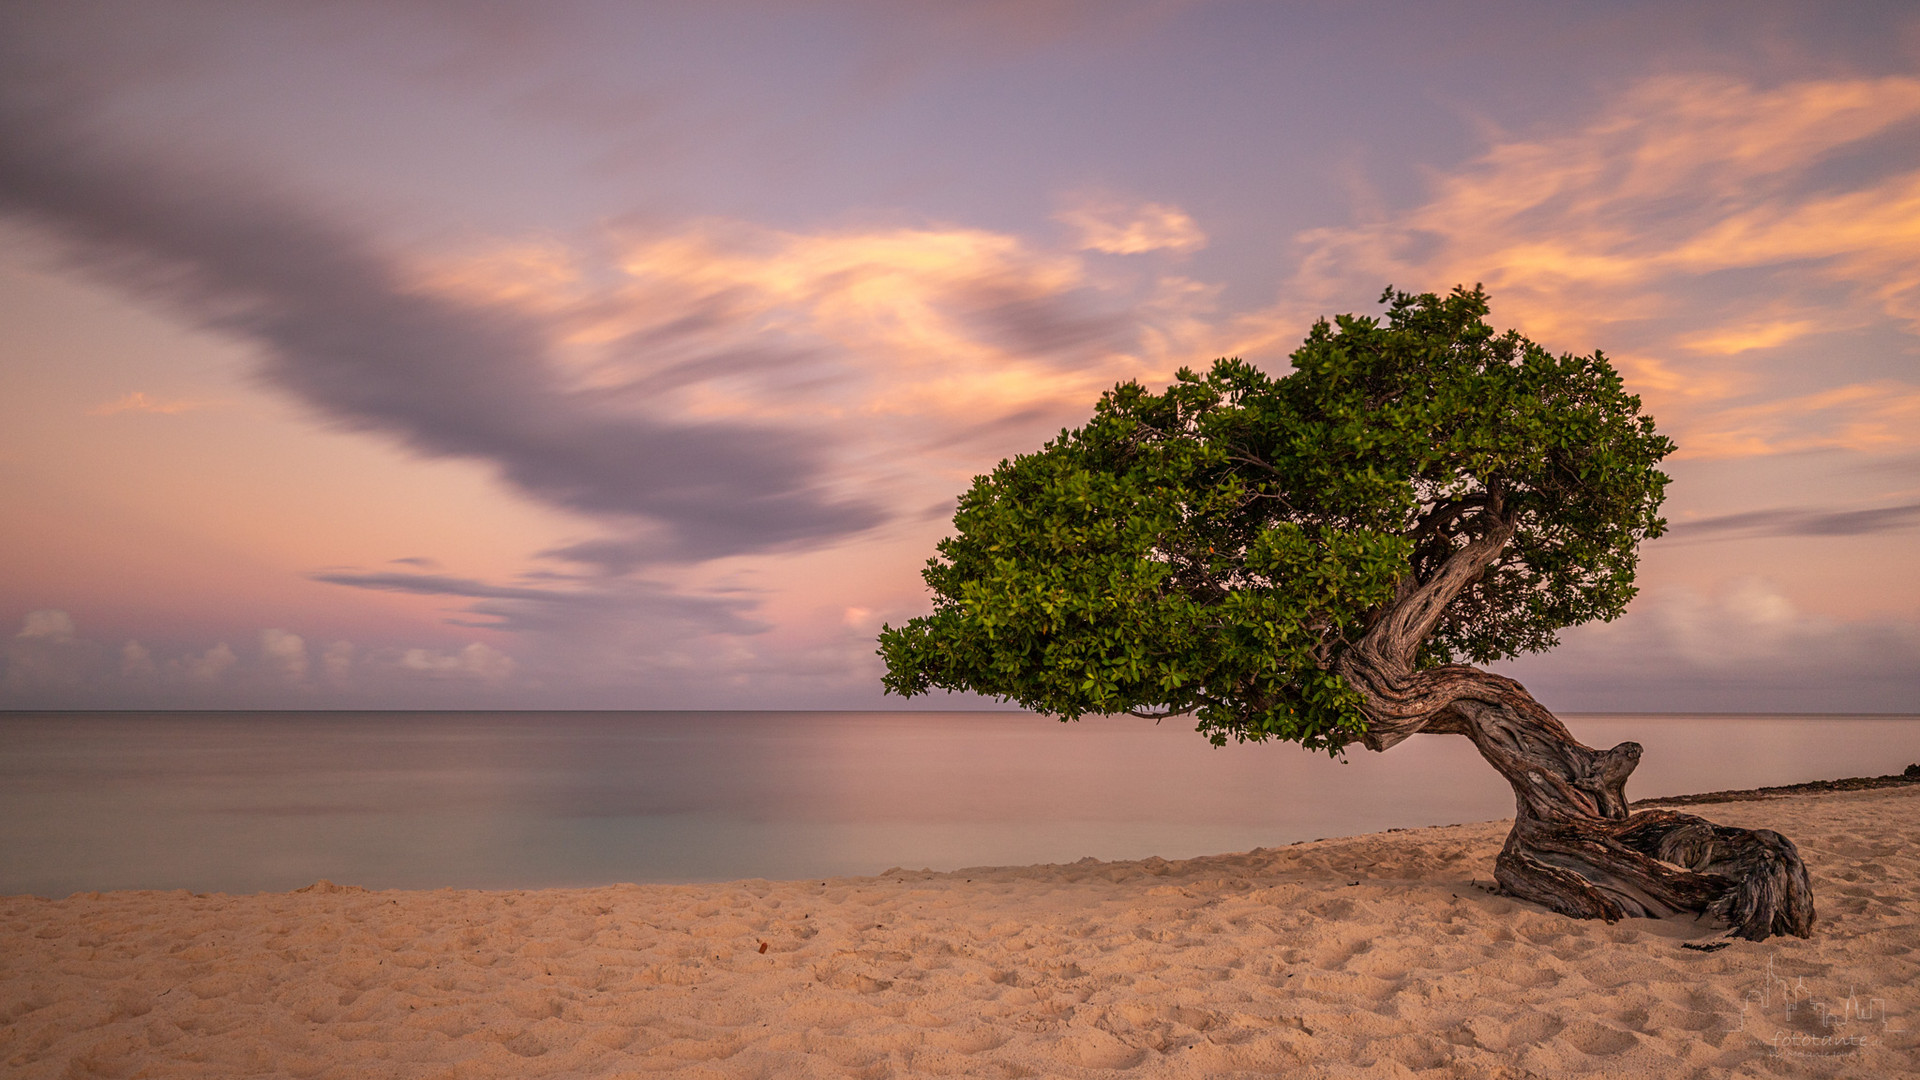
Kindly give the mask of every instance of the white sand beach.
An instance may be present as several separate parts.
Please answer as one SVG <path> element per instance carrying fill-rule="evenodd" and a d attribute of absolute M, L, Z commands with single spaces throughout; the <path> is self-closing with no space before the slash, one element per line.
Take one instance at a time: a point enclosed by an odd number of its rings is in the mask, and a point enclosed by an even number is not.
<path fill-rule="evenodd" d="M 1721 940 L 1716 927 L 1685 920 L 1579 923 L 1485 891 L 1506 821 L 1384 833 L 1181 861 L 1102 862 L 819 880 L 504 892 L 377 892 L 324 883 L 293 893 L 234 896 L 141 892 L 0 898 L 0 1064 L 8 1077 L 858 1077 L 1223 1077 L 1249 1075 L 1484 1077 L 1896 1076 L 1920 1073 L 1920 859 L 1920 788 L 1788 796 L 1701 807 L 1714 821 L 1780 830 L 1797 842 L 1813 873 L 1820 918 L 1813 938 L 1734 943 L 1710 952 L 1681 947 Z"/>

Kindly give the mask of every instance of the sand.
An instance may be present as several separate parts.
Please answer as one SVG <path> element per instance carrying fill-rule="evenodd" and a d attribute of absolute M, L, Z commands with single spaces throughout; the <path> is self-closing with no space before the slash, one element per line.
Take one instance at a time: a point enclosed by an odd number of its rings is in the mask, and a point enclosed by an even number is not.
<path fill-rule="evenodd" d="M 0 1072 L 9 1077 L 625 1077 L 884 1077 L 895 1076 L 1222 1077 L 1245 1075 L 1490 1077 L 1889 1076 L 1920 1073 L 1920 867 L 1908 839 L 1920 834 L 1920 789 L 1792 796 L 1712 807 L 1716 821 L 1777 828 L 1796 840 L 1813 870 L 1820 920 L 1812 940 L 1776 939 L 1699 952 L 1681 946 L 1721 940 L 1714 927 L 1688 920 L 1575 922 L 1484 890 L 1506 822 L 1400 831 L 1182 861 L 1103 862 L 821 880 L 506 892 L 375 892 L 323 883 L 294 893 L 237 896 L 139 892 L 0 899 Z"/>

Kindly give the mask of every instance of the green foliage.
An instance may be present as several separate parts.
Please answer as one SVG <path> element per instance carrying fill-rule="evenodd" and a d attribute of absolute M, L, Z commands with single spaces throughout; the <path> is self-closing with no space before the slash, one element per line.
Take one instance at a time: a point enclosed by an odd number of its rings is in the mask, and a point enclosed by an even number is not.
<path fill-rule="evenodd" d="M 1219 360 L 1204 377 L 1185 369 L 1158 395 L 1130 382 L 1103 395 L 1090 422 L 974 480 L 924 577 L 934 592 L 934 613 L 881 633 L 887 691 L 909 696 L 937 688 L 974 690 L 1068 719 L 1098 713 L 1195 713 L 1212 741 L 1279 738 L 1334 751 L 1366 730 L 1359 697 L 1333 666 L 1403 592 L 1426 582 L 1452 554 L 1502 520 L 1515 530 L 1500 557 L 1452 603 L 1422 649 L 1420 663 L 1485 662 L 1554 646 L 1558 628 L 1619 615 L 1631 598 L 1638 541 L 1659 535 L 1665 476 L 1654 467 L 1672 449 L 1602 355 L 1555 357 L 1513 331 L 1498 335 L 1484 322 L 1488 297 L 1478 288 L 1443 296 L 1386 292 L 1386 319 L 1346 316 L 1317 323 L 1279 380 L 1237 360 Z"/>

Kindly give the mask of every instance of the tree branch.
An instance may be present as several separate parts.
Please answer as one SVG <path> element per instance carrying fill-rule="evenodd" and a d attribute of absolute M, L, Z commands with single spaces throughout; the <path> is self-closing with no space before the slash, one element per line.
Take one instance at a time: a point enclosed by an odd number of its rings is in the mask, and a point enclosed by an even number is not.
<path fill-rule="evenodd" d="M 1514 526 L 1490 507 L 1488 532 L 1457 549 L 1427 581 L 1403 590 L 1357 645 L 1376 663 L 1391 670 L 1411 672 L 1417 651 L 1444 614 L 1447 606 L 1496 560 L 1514 533 Z"/>
<path fill-rule="evenodd" d="M 1483 492 L 1460 499 L 1437 503 L 1431 511 L 1421 517 L 1406 534 L 1410 538 L 1439 532 L 1441 527 L 1467 511 L 1488 506 L 1490 501 L 1487 493 Z"/>

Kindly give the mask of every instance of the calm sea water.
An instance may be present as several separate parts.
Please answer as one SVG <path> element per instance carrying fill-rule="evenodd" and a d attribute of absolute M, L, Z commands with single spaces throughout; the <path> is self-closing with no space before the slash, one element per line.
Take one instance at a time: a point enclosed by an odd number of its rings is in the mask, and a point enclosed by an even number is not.
<path fill-rule="evenodd" d="M 870 874 L 891 866 L 941 868 L 1159 856 L 1174 858 L 1384 829 L 1510 817 L 1511 792 L 1462 737 L 1419 735 L 1384 755 L 1356 749 L 1345 764 L 1286 745 L 1210 746 L 1185 723 L 1106 719 L 1067 724 L 1029 714 L 968 712 L 280 713 L 0 713 L 0 892 L 58 896 L 89 889 L 166 888 L 234 892 L 292 889 L 322 878 L 374 888 L 517 887 Z M 1569 716 L 1568 724 L 1583 741 L 1603 747 L 1631 737 L 1648 748 L 1628 792 L 1634 797 L 1895 772 L 1920 758 L 1920 717 Z"/>

